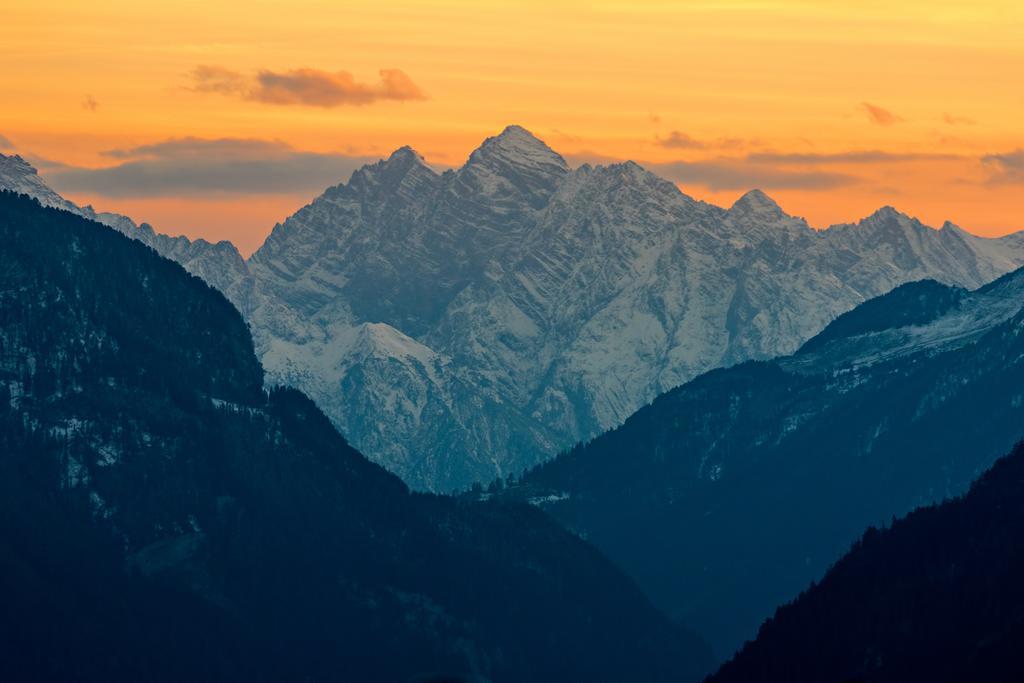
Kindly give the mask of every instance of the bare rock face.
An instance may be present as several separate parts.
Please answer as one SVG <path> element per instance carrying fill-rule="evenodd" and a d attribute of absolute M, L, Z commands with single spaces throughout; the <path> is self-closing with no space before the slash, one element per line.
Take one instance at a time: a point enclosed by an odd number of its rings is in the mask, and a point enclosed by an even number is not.
<path fill-rule="evenodd" d="M 790 353 L 841 313 L 904 282 L 928 278 L 967 287 L 977 287 L 1024 262 L 1020 239 L 984 240 L 955 229 L 934 230 L 888 208 L 859 223 L 818 231 L 787 214 L 765 194 L 754 189 L 727 211 L 689 198 L 671 183 L 631 162 L 570 170 L 560 156 L 524 129 L 513 125 L 472 153 L 463 167 L 437 175 L 408 147 L 355 173 L 348 183 L 330 189 L 277 228 L 248 264 L 263 297 L 249 313 L 270 378 L 304 387 L 358 446 L 418 488 L 449 490 L 517 472 L 618 424 L 657 395 L 715 367 Z"/>

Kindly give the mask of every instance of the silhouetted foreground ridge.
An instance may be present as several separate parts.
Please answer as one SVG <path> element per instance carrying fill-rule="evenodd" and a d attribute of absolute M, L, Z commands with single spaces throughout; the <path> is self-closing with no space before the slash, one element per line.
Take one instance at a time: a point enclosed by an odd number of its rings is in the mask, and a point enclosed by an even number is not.
<path fill-rule="evenodd" d="M 962 498 L 918 510 L 884 530 L 871 529 L 822 579 L 763 625 L 757 638 L 710 679 L 711 683 L 799 681 L 806 683 L 944 681 L 1024 681 L 1024 538 L 1024 447 L 1018 444 L 1013 453 L 997 462 Z"/>
<path fill-rule="evenodd" d="M 410 493 L 400 481 L 352 450 L 305 395 L 290 389 L 262 390 L 262 373 L 244 320 L 221 294 L 148 248 L 100 225 L 15 195 L 0 193 L 0 580 L 5 602 L 0 614 L 0 679 L 85 681 L 282 680 L 403 681 L 450 675 L 465 680 L 626 680 L 693 681 L 709 669 L 710 655 L 702 641 L 672 625 L 599 553 L 528 506 L 460 501 Z"/>

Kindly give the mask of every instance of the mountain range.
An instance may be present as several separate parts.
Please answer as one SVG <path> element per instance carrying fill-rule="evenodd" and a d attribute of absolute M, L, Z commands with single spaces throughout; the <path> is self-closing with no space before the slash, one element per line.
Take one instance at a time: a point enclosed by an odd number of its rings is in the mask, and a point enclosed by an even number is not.
<path fill-rule="evenodd" d="M 565 531 L 535 507 L 496 501 L 479 503 L 410 491 L 401 481 L 353 450 L 309 399 L 293 388 L 267 390 L 246 322 L 219 292 L 143 245 L 71 213 L 41 206 L 31 199 L 0 191 L 0 553 L 0 586 L 5 597 L 0 616 L 0 679 L 7 681 L 393 681 L 639 680 L 695 681 L 711 667 L 710 650 L 699 638 L 663 617 L 631 581 L 588 544 Z"/>
<path fill-rule="evenodd" d="M 1007 672 L 1020 631 L 1012 582 L 1018 452 L 981 475 L 1024 434 L 1024 278 L 1022 233 L 984 240 L 949 224 L 934 230 L 888 207 L 857 223 L 816 231 L 755 190 L 727 210 L 696 201 L 633 163 L 573 169 L 529 132 L 513 126 L 476 149 L 464 166 L 438 175 L 409 147 L 356 172 L 277 227 L 249 260 L 228 244 L 166 237 L 125 217 L 71 204 L 52 191 L 21 157 L 0 157 L 0 184 L 40 200 L 0 194 L 0 228 L 8 248 L 0 258 L 0 397 L 5 498 L 0 516 L 1 578 L 17 596 L 4 631 L 23 656 L 0 664 L 9 675 L 53 651 L 53 622 L 77 632 L 96 622 L 134 645 L 126 660 L 90 637 L 48 665 L 55 678 L 84 662 L 95 676 L 274 678 L 301 655 L 302 675 L 316 680 L 358 660 L 353 677 L 582 678 L 696 679 L 710 668 L 711 655 L 700 639 L 662 616 L 696 627 L 729 662 L 714 680 L 894 680 Z M 415 493 L 348 445 L 335 426 L 367 445 L 376 460 L 420 489 L 453 490 L 501 477 L 456 499 Z M 173 641 L 196 656 L 171 660 L 151 643 Z M 929 506 L 882 532 L 871 529 L 920 506 Z M 390 661 L 394 646 L 409 652 L 405 662 Z M 212 289 L 159 256 L 176 260 Z M 639 583 L 622 576 L 590 543 Z M 259 643 L 292 642 L 289 652 Z"/>
<path fill-rule="evenodd" d="M 1017 270 L 973 291 L 927 281 L 906 284 L 841 316 L 790 356 L 712 371 L 657 398 L 617 428 L 531 471 L 504 494 L 536 503 L 601 549 L 639 581 L 656 603 L 702 631 L 722 656 L 737 650 L 776 606 L 791 599 L 829 567 L 869 525 L 880 525 L 915 508 L 958 494 L 1024 435 L 1024 270 Z"/>
<path fill-rule="evenodd" d="M 449 491 L 516 473 L 619 424 L 658 395 L 714 368 L 790 353 L 843 312 L 902 283 L 927 278 L 973 289 L 1024 263 L 1024 234 L 984 240 L 947 223 L 937 231 L 888 207 L 855 224 L 815 230 L 757 190 L 746 194 L 728 210 L 698 201 L 633 162 L 571 169 L 563 158 L 522 127 L 510 126 L 474 151 L 463 166 L 438 174 L 410 147 L 355 172 L 348 182 L 332 187 L 273 230 L 261 248 L 245 261 L 229 244 L 169 238 L 121 217 L 72 207 L 146 243 L 224 292 L 248 320 L 269 381 L 296 386 L 309 394 L 355 446 L 418 489 Z M 57 207 L 70 208 L 15 157 L 0 158 L 0 182 Z"/>

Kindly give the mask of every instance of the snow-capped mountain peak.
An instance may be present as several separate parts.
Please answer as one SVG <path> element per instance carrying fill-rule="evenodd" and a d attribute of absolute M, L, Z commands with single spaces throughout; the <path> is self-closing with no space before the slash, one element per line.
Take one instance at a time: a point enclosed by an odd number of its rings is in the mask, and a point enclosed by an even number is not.
<path fill-rule="evenodd" d="M 544 142 L 526 129 L 517 125 L 509 125 L 499 135 L 488 138 L 471 154 L 467 164 L 501 161 L 517 167 L 525 168 L 532 167 L 555 167 L 567 171 L 568 167 L 564 159 Z"/>
<path fill-rule="evenodd" d="M 37 170 L 33 167 L 18 154 L 6 155 L 0 152 L 0 169 L 6 173 L 10 173 L 12 177 L 15 173 L 28 174 L 36 174 Z"/>
<path fill-rule="evenodd" d="M 898 210 L 890 205 L 885 205 L 859 221 L 857 225 L 864 229 L 888 232 L 906 232 L 918 229 L 930 229 L 915 218 Z"/>
<path fill-rule="evenodd" d="M 388 158 L 389 162 L 404 160 L 426 164 L 421 154 L 409 145 L 405 145 L 394 150 Z"/>
<path fill-rule="evenodd" d="M 628 185 L 634 185 L 648 183 L 665 183 L 664 179 L 652 173 L 636 162 L 630 160 L 628 161 L 612 164 L 604 167 L 597 167 L 606 169 L 606 172 L 614 176 L 622 183 Z"/>
<path fill-rule="evenodd" d="M 7 155 L 0 153 L 0 189 L 6 189 L 10 191 L 31 196 L 45 206 L 62 209 L 83 215 L 87 214 L 52 190 L 42 179 L 35 168 L 21 156 L 17 154 Z"/>
<path fill-rule="evenodd" d="M 356 170 L 347 184 L 337 186 L 328 191 L 327 195 L 352 193 L 374 201 L 389 201 L 389 196 L 396 195 L 406 200 L 411 200 L 420 193 L 431 191 L 440 177 L 425 161 L 421 155 L 408 145 L 397 149 L 386 159 L 362 167 Z"/>
<path fill-rule="evenodd" d="M 863 221 L 874 221 L 895 219 L 905 215 L 901 212 L 891 205 L 883 205 L 866 218 Z"/>
<path fill-rule="evenodd" d="M 501 134 L 487 139 L 472 153 L 464 166 L 458 170 L 454 189 L 457 195 L 465 197 L 466 189 L 482 198 L 496 199 L 501 203 L 519 196 L 526 200 L 531 208 L 542 208 L 557 185 L 570 171 L 564 159 L 533 134 L 519 126 L 509 126 Z"/>
<path fill-rule="evenodd" d="M 747 217 L 755 216 L 771 220 L 788 216 L 776 202 L 764 192 L 758 189 L 752 189 L 737 199 L 729 210 L 730 213 Z"/>

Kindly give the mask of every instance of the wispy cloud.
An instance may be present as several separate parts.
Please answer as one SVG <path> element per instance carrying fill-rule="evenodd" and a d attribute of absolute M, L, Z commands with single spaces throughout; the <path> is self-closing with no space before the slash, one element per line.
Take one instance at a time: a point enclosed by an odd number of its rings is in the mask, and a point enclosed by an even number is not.
<path fill-rule="evenodd" d="M 1024 184 L 1024 149 L 1018 149 L 1007 153 L 985 155 L 981 160 L 993 170 L 986 183 L 991 185 Z"/>
<path fill-rule="evenodd" d="M 749 161 L 747 157 L 718 157 L 696 161 L 642 162 L 642 166 L 661 176 L 678 183 L 703 186 L 713 191 L 734 190 L 747 190 L 753 188 L 760 188 L 768 190 L 787 189 L 826 190 L 860 183 L 859 177 L 842 173 L 818 170 L 790 169 L 767 163 Z M 588 151 L 566 156 L 570 165 L 578 166 L 584 163 L 609 165 L 622 162 L 622 159 Z"/>
<path fill-rule="evenodd" d="M 927 161 L 951 161 L 965 159 L 961 155 L 941 153 L 896 153 L 877 150 L 853 150 L 833 153 L 790 153 L 770 152 L 752 153 L 745 158 L 749 161 L 760 163 L 785 164 L 864 164 Z"/>
<path fill-rule="evenodd" d="M 297 150 L 281 141 L 230 138 L 220 139 L 179 138 L 128 149 L 109 150 L 105 155 L 122 163 L 98 169 L 55 165 L 45 175 L 58 191 L 88 193 L 111 197 L 213 196 L 239 194 L 276 194 L 315 193 L 347 179 L 355 169 L 376 159 L 358 155 L 322 153 Z"/>
<path fill-rule="evenodd" d="M 190 76 L 193 83 L 190 89 L 196 92 L 229 95 L 245 96 L 251 88 L 250 80 L 241 73 L 221 66 L 211 65 L 201 65 L 192 70 Z"/>
<path fill-rule="evenodd" d="M 358 82 L 351 73 L 344 71 L 331 72 L 312 68 L 297 69 L 280 72 L 265 69 L 250 75 L 213 65 L 202 65 L 191 71 L 192 91 L 233 96 L 247 100 L 280 105 L 299 105 L 323 107 L 359 106 L 385 100 L 399 101 L 422 100 L 428 97 L 411 78 L 399 69 L 381 69 L 377 83 Z"/>
<path fill-rule="evenodd" d="M 657 138 L 656 143 L 660 146 L 672 149 L 706 149 L 706 143 L 680 131 L 675 130 L 670 132 L 668 136 L 663 138 Z"/>
<path fill-rule="evenodd" d="M 868 102 L 863 102 L 860 106 L 862 110 L 866 113 L 870 121 L 881 126 L 889 126 L 903 121 L 903 118 L 888 110 L 878 105 Z"/>
<path fill-rule="evenodd" d="M 970 117 L 953 115 L 949 113 L 943 113 L 943 121 L 948 125 L 974 125 L 978 122 Z"/>
<path fill-rule="evenodd" d="M 1 134 L 0 135 L 0 150 L 9 150 L 14 148 L 14 146 L 10 139 Z"/>
<path fill-rule="evenodd" d="M 686 133 L 674 129 L 665 137 L 658 137 L 655 141 L 659 146 L 670 149 L 681 149 L 700 150 L 712 148 L 731 149 L 741 147 L 745 144 L 744 140 L 737 138 L 720 137 L 712 140 L 704 140 L 696 138 Z"/>
<path fill-rule="evenodd" d="M 680 161 L 648 165 L 651 170 L 677 182 L 703 185 L 714 191 L 729 190 L 740 190 L 753 188 L 776 189 L 826 190 L 856 184 L 860 180 L 855 176 L 836 172 L 812 170 L 790 170 L 766 164 L 751 163 L 743 159 L 713 159 L 702 161 Z"/>
<path fill-rule="evenodd" d="M 77 167 L 47 157 L 41 156 L 30 151 L 21 151 L 21 156 L 39 171 L 45 173 L 49 171 L 75 168 Z"/>
<path fill-rule="evenodd" d="M 565 154 L 563 156 L 567 163 L 571 167 L 576 168 L 584 164 L 601 165 L 606 165 L 620 163 L 627 161 L 620 157 L 615 157 L 586 149 L 578 152 Z"/>
<path fill-rule="evenodd" d="M 156 143 L 127 148 L 115 149 L 102 152 L 103 156 L 116 159 L 138 159 L 142 158 L 166 160 L 175 160 L 188 159 L 199 160 L 211 158 L 230 159 L 249 159 L 257 157 L 265 158 L 286 156 L 295 152 L 291 147 L 281 141 L 252 138 L 227 138 L 209 139 L 192 137 L 166 139 Z"/>

